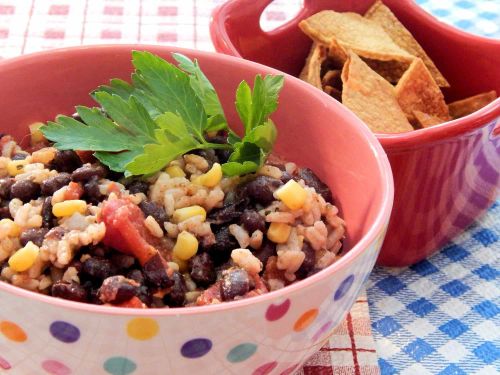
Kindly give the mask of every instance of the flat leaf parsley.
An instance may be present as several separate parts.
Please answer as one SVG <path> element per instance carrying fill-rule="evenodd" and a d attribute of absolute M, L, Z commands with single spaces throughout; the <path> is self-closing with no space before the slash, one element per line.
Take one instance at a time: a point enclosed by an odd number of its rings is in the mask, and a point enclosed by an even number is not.
<path fill-rule="evenodd" d="M 229 126 L 218 96 L 213 86 L 202 71 L 197 61 L 180 54 L 172 54 L 178 67 L 148 52 L 132 51 L 132 61 L 135 71 L 131 77 L 131 83 L 118 79 L 112 79 L 109 85 L 99 87 L 91 95 L 100 107 L 94 108 L 79 106 L 75 108 L 82 121 L 63 115 L 57 116 L 55 122 L 49 122 L 40 129 L 46 138 L 54 142 L 54 147 L 61 150 L 83 150 L 94 151 L 95 157 L 114 171 L 124 172 L 126 176 L 151 174 L 160 170 L 173 160 L 190 151 L 204 149 L 226 149 L 231 151 L 229 159 L 222 167 L 224 174 L 230 176 L 255 172 L 261 166 L 272 149 L 277 135 L 276 127 L 269 117 L 277 108 L 279 93 L 283 87 L 284 77 L 267 75 L 263 78 L 258 74 L 255 78 L 253 91 L 245 80 L 237 87 L 235 105 L 245 130 L 243 137 L 238 136 Z M 228 143 L 210 143 L 206 134 L 224 130 L 228 135 Z"/>

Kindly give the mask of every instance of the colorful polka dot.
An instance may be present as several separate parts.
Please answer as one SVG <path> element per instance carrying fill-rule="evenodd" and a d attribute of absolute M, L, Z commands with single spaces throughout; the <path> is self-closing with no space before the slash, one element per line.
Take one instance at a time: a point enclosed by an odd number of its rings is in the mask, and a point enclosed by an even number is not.
<path fill-rule="evenodd" d="M 353 283 L 354 279 L 354 275 L 349 275 L 346 279 L 342 281 L 342 282 L 336 291 L 334 295 L 334 299 L 335 301 L 339 300 L 345 296 L 351 287 Z"/>
<path fill-rule="evenodd" d="M 73 343 L 77 341 L 80 337 L 80 330 L 74 325 L 64 321 L 54 321 L 50 326 L 49 330 L 53 337 L 62 342 L 67 343 Z"/>
<path fill-rule="evenodd" d="M 137 369 L 137 365 L 129 359 L 124 357 L 114 357 L 107 359 L 104 363 L 103 367 L 105 371 L 112 375 L 127 375 L 133 373 Z"/>
<path fill-rule="evenodd" d="M 281 375 L 292 375 L 299 366 L 298 362 L 297 364 L 294 365 L 286 369 L 279 374 Z"/>
<path fill-rule="evenodd" d="M 265 316 L 268 321 L 275 321 L 281 319 L 288 311 L 290 307 L 291 303 L 289 299 L 284 300 L 281 304 L 271 304 L 268 308 L 266 312 L 266 316 Z"/>
<path fill-rule="evenodd" d="M 319 340 L 325 333 L 326 332 L 333 327 L 333 322 L 332 321 L 325 323 L 314 335 L 311 342 L 315 342 Z"/>
<path fill-rule="evenodd" d="M 228 354 L 226 359 L 230 362 L 235 363 L 244 361 L 251 357 L 257 350 L 257 345 L 250 343 L 245 343 L 238 345 L 231 349 Z"/>
<path fill-rule="evenodd" d="M 253 375 L 266 375 L 273 371 L 277 366 L 279 364 L 275 361 L 273 361 L 265 364 L 257 368 L 252 374 Z"/>
<path fill-rule="evenodd" d="M 318 309 L 314 308 L 316 309 L 311 309 L 302 314 L 299 318 L 295 323 L 293 327 L 294 331 L 298 332 L 302 331 L 312 324 L 316 318 L 319 312 Z"/>
<path fill-rule="evenodd" d="M 27 335 L 23 329 L 21 327 L 14 323 L 10 321 L 1 321 L 0 324 L 0 332 L 8 339 L 15 342 L 23 342 L 27 340 Z"/>
<path fill-rule="evenodd" d="M 158 323 L 154 320 L 150 318 L 133 318 L 127 325 L 127 332 L 130 337 L 137 340 L 148 340 L 152 338 L 158 334 L 159 328 Z"/>
<path fill-rule="evenodd" d="M 67 366 L 60 362 L 55 360 L 47 360 L 42 363 L 42 368 L 48 373 L 52 375 L 67 375 L 71 374 L 71 369 L 67 367 Z"/>
<path fill-rule="evenodd" d="M 0 356 L 0 369 L 2 369 L 7 370 L 11 368 L 11 366 L 9 362 L 4 358 Z"/>
<path fill-rule="evenodd" d="M 203 338 L 196 338 L 185 342 L 181 348 L 181 355 L 187 358 L 193 359 L 201 357 L 205 355 L 210 351 L 212 347 L 212 343 L 209 339 Z"/>

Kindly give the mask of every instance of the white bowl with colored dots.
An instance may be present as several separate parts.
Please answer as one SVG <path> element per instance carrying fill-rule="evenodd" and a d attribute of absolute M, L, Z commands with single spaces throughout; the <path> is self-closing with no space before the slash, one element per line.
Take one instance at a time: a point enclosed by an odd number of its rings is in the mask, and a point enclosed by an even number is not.
<path fill-rule="evenodd" d="M 291 374 L 311 355 L 322 346 L 350 309 L 373 267 L 385 234 L 393 199 L 392 175 L 386 156 L 373 135 L 357 118 L 333 99 L 295 78 L 286 76 L 278 111 L 272 116 L 279 132 L 275 152 L 298 165 L 312 168 L 331 188 L 335 202 L 347 224 L 347 236 L 344 243 L 345 256 L 331 266 L 306 279 L 280 290 L 244 300 L 200 307 L 161 309 L 128 309 L 79 303 L 37 294 L 0 281 L 0 372 L 7 374 L 109 374 L 113 375 L 144 374 L 236 374 L 240 375 Z M 282 74 L 271 68 L 223 55 L 167 47 L 114 45 L 72 48 L 39 53 L 0 62 L 0 131 L 11 134 L 19 140 L 28 132 L 27 127 L 31 122 L 51 120 L 59 113 L 71 114 L 75 105 L 93 103 L 87 93 L 114 77 L 128 78 L 131 71 L 130 56 L 133 49 L 148 50 L 168 60 L 173 51 L 197 58 L 201 66 L 218 91 L 230 122 L 237 124 L 233 104 L 235 89 L 241 80 L 252 81 L 255 74 Z"/>

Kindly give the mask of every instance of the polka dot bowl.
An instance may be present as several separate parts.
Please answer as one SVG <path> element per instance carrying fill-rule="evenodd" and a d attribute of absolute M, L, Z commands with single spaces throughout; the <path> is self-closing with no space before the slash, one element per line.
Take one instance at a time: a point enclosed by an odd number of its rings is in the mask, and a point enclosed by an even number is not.
<path fill-rule="evenodd" d="M 301 165 L 313 168 L 330 187 L 348 227 L 345 248 L 349 250 L 343 258 L 333 265 L 307 279 L 281 290 L 247 300 L 194 308 L 139 310 L 82 304 L 37 294 L 0 282 L 0 372 L 16 374 L 109 374 L 113 375 L 144 374 L 290 374 L 323 344 L 351 307 L 375 262 L 386 230 L 393 199 L 392 177 L 387 158 L 375 138 L 357 118 L 328 96 L 287 75 L 279 109 L 273 117 L 279 129 L 276 153 Z M 196 58 L 217 89 L 231 122 L 236 124 L 236 113 L 231 112 L 235 89 L 242 78 L 251 81 L 257 73 L 280 73 L 270 68 L 228 56 L 165 47 L 116 45 L 72 48 L 40 53 L 0 62 L 0 101 L 2 108 L 0 131 L 12 134 L 20 140 L 26 134 L 28 123 L 51 119 L 58 113 L 71 113 L 75 104 L 92 104 L 88 94 L 93 88 L 113 77 L 127 78 L 131 72 L 130 53 L 132 49 L 146 49 L 167 59 L 174 50 Z"/>

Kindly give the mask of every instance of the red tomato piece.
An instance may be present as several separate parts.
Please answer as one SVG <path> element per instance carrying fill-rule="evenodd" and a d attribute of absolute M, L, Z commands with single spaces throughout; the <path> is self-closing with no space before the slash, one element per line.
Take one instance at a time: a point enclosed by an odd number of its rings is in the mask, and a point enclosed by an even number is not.
<path fill-rule="evenodd" d="M 64 195 L 64 199 L 67 200 L 78 200 L 83 195 L 84 191 L 82 187 L 79 183 L 74 182 L 70 182 L 66 191 Z"/>
<path fill-rule="evenodd" d="M 124 253 L 136 257 L 142 266 L 158 252 L 150 243 L 152 239 L 144 224 L 144 215 L 139 207 L 125 199 L 114 199 L 103 202 L 103 204 L 99 221 L 104 222 L 106 226 L 106 234 L 103 240 L 104 244 Z"/>

